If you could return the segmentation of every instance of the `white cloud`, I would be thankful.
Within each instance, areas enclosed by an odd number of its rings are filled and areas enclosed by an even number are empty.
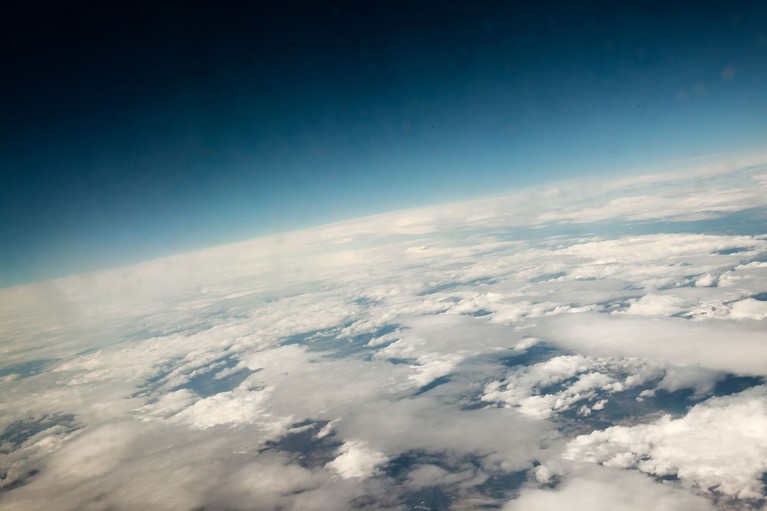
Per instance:
[[[750,299],[741,300],[736,302],[731,305],[730,317],[734,319],[748,319],[761,320],[767,318],[767,301],[759,301],[749,298]]]
[[[611,263],[643,263],[656,260],[671,262],[684,261],[686,257],[691,257],[703,255],[710,259],[712,253],[729,249],[742,248],[764,250],[767,246],[763,240],[749,236],[722,236],[702,234],[654,234],[656,235],[633,236],[607,240],[591,241],[577,244],[558,250],[557,253],[590,258],[602,264]]]
[[[740,498],[760,498],[764,490],[761,477],[767,469],[767,387],[759,386],[733,396],[712,398],[692,408],[686,416],[675,420],[667,416],[655,423],[636,426],[618,426],[580,436],[569,443],[565,458],[590,461],[617,468],[637,468],[644,472],[659,476],[675,475],[684,482],[706,492],[711,490]]]
[[[494,381],[486,385],[482,400],[501,403],[513,408],[526,416],[538,419],[547,419],[555,413],[561,412],[584,402],[593,402],[593,405],[581,405],[579,413],[586,416],[603,409],[608,400],[600,398],[606,394],[631,388],[659,375],[659,369],[639,360],[623,359],[601,359],[579,355],[565,355],[556,357],[544,362],[512,369],[504,380]]]
[[[710,274],[707,273],[698,278],[695,282],[696,287],[710,287],[716,283],[716,278]]]
[[[565,509],[573,511],[644,511],[651,509],[658,511],[699,511],[714,510],[713,506],[700,497],[691,495],[670,485],[654,482],[643,476],[622,471],[594,471],[568,478],[556,489],[525,489],[518,498],[507,503],[503,511],[559,511]]]
[[[700,396],[709,393],[714,387],[717,382],[725,379],[726,373],[697,366],[683,366],[671,365],[666,367],[664,376],[657,386],[657,388],[672,392],[687,388],[695,389],[696,395]]]
[[[297,508],[298,495],[323,487],[340,495],[332,508],[348,507],[348,498],[356,495],[347,488],[334,488],[330,476],[322,469],[312,471],[291,463],[289,459],[268,452],[260,453],[263,444],[253,430],[247,427],[227,431],[226,435],[212,431],[190,431],[183,426],[154,422],[122,421],[84,430],[43,463],[32,467],[43,468],[39,474],[11,492],[4,494],[3,509],[18,511],[43,508],[70,511],[99,507],[118,510],[145,509],[167,510],[200,508],[212,505],[233,509],[248,508],[254,501],[267,508]]]
[[[449,375],[456,368],[462,357],[454,355],[450,355],[435,357],[427,355],[420,355],[417,357],[418,365],[412,367],[416,370],[415,374],[410,375],[410,379],[420,386],[424,386],[441,377]]]
[[[719,213],[738,211],[747,207],[757,207],[765,205],[764,197],[756,190],[721,190],[705,193],[691,193],[687,190],[680,190],[675,193],[669,193],[662,195],[637,195],[615,198],[606,203],[595,206],[585,206],[571,210],[552,212],[540,215],[539,220],[543,222],[555,222],[590,223],[620,218],[632,221],[642,221],[659,219],[692,220],[714,218]]]
[[[627,314],[645,316],[670,316],[683,310],[683,301],[680,297],[672,295],[663,295],[650,293],[632,302],[630,306],[624,311]]]
[[[722,323],[700,323],[678,318],[652,318],[644,319],[612,315],[588,314],[569,314],[548,318],[541,318],[534,330],[536,334],[564,347],[596,356],[614,356],[637,357],[681,365],[700,365],[712,370],[751,375],[767,375],[767,346],[762,329]]]
[[[0,357],[7,374],[0,379],[0,427],[57,413],[74,414],[79,432],[50,429],[31,436],[2,461],[15,479],[40,469],[25,485],[3,495],[8,509],[83,509],[100,498],[104,508],[141,509],[241,508],[253,502],[281,509],[344,509],[359,495],[387,496],[396,493],[387,477],[367,477],[404,452],[422,452],[451,458],[454,470],[422,462],[407,475],[410,489],[436,484],[459,486],[466,496],[490,472],[533,470],[542,483],[566,475],[556,465],[563,434],[544,418],[569,408],[595,415],[610,406],[611,394],[639,384],[672,391],[690,387],[703,396],[726,372],[763,375],[767,364],[762,325],[765,304],[750,297],[767,289],[766,236],[663,234],[606,239],[596,235],[546,237],[544,222],[616,221],[712,217],[764,203],[764,176],[752,169],[725,174],[708,170],[702,174],[672,175],[607,184],[545,187],[503,197],[391,213],[174,256],[133,266],[0,291]],[[287,432],[307,432],[323,420],[329,423],[313,436],[318,445],[338,441],[344,446],[327,465],[306,469],[268,442]],[[575,352],[522,369],[499,365],[499,357],[519,356],[539,342],[562,346]],[[199,395],[192,388],[207,377],[222,385],[219,393]],[[589,473],[574,476],[573,486],[593,484],[603,493],[604,480]],[[443,384],[416,396],[417,389],[447,375]],[[25,374],[25,363],[48,363],[35,374]],[[710,189],[690,193],[703,174]],[[225,382],[241,370],[252,372],[244,381]],[[509,406],[476,409],[483,394],[487,402]],[[544,498],[534,490],[525,490],[523,499]],[[569,490],[567,485],[544,493],[557,496]],[[700,435],[705,422],[699,421],[690,435]],[[661,502],[677,502],[660,491]],[[600,232],[597,224],[583,232]]]
[[[350,441],[343,444],[339,449],[339,455],[333,460],[327,463],[327,467],[335,471],[343,478],[366,478],[372,476],[378,467],[387,461],[387,457],[382,453],[370,448],[362,442],[356,441]]]
[[[220,425],[249,423],[261,425],[270,437],[275,437],[285,432],[292,421],[292,417],[275,417],[265,410],[268,391],[264,390],[256,391],[241,390],[219,393],[197,401],[192,405],[175,415],[174,419],[188,424],[195,428],[205,429]]]
[[[140,415],[147,419],[154,418],[162,418],[167,419],[177,414],[195,403],[200,398],[187,388],[163,394],[157,401],[142,406],[138,411]]]
[[[393,401],[376,401],[361,405],[341,418],[336,425],[335,431],[342,438],[356,439],[389,456],[411,451],[443,453],[459,457],[470,453],[499,470],[509,471],[524,470],[531,467],[532,461],[546,455],[546,445],[557,437],[552,425],[528,419],[509,409],[487,408],[482,409],[462,410],[451,403],[426,394],[416,398]]]

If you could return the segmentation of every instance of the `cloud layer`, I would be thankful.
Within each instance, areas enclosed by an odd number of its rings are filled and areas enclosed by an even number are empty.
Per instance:
[[[134,266],[0,291],[0,505],[5,509],[195,509],[387,509],[504,507],[508,509],[647,509],[706,509],[728,505],[757,509],[765,502],[760,477],[766,471],[767,445],[765,310],[767,287],[767,235],[753,226],[743,230],[731,214],[765,215],[765,167],[752,165],[737,169],[666,175],[596,186],[592,193],[565,185],[500,198],[388,214],[166,258]]]

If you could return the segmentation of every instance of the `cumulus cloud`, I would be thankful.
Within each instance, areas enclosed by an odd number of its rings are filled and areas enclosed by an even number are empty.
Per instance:
[[[761,320],[767,318],[767,301],[759,301],[749,298],[747,299],[738,301],[732,304],[729,316],[734,319],[748,319]]]
[[[695,280],[695,285],[699,287],[710,287],[716,283],[716,278],[708,273],[701,276]]]
[[[722,380],[726,377],[726,373],[705,368],[698,366],[683,366],[671,365],[666,367],[662,380],[658,383],[657,388],[672,392],[687,388],[695,389],[696,395],[704,395],[710,392],[714,387],[716,383]]]
[[[670,316],[683,310],[683,301],[680,297],[672,295],[661,295],[650,293],[632,302],[628,308],[624,312],[628,314],[647,316]]]
[[[653,379],[659,378],[663,373],[660,367],[637,359],[588,357],[581,355],[561,355],[540,363],[520,367],[512,369],[504,380],[496,380],[486,385],[482,400],[501,403],[514,409],[527,416],[538,419],[546,419],[557,413],[567,410],[578,404],[585,403],[579,409],[580,415],[589,416],[594,411],[602,411],[609,400],[601,398],[615,392],[624,391]]]
[[[759,386],[732,396],[712,398],[693,407],[686,416],[676,419],[667,416],[655,423],[635,426],[617,426],[577,437],[569,443],[565,454],[565,458],[590,461],[618,468],[636,468],[644,472],[658,476],[674,476],[704,492],[714,491],[735,497],[757,499],[763,497],[764,487],[760,477],[767,469],[767,387]]]
[[[351,478],[364,478],[372,476],[375,472],[377,467],[387,461],[387,457],[384,454],[369,448],[364,443],[356,441],[350,441],[343,444],[339,449],[339,455],[332,461],[325,465],[336,472],[342,477],[346,479]]]
[[[506,511],[558,511],[564,509],[576,511],[645,511],[649,509],[664,511],[702,511],[715,509],[710,503],[699,497],[694,496],[667,484],[654,482],[643,476],[622,471],[592,471],[582,475],[568,478],[559,486],[554,489],[530,489],[523,491],[519,498],[511,501],[502,509]]]
[[[199,400],[176,415],[176,419],[189,424],[194,428],[205,429],[224,424],[230,424],[247,423],[251,424],[258,423],[268,430],[270,436],[275,436],[285,431],[291,421],[291,417],[274,417],[263,409],[267,391],[245,391],[220,393]]]

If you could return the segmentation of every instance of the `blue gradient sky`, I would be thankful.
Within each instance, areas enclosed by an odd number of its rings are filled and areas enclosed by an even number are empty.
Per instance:
[[[635,169],[714,152],[736,153],[763,147],[767,128],[767,3],[643,2],[542,2],[522,7],[508,2],[308,2],[269,7],[190,2],[150,5],[58,7],[59,11],[31,12],[4,22],[1,43],[12,52],[4,57],[0,157],[4,181],[0,194],[0,285],[13,285],[376,212],[484,195],[559,179],[592,175],[615,176]]]

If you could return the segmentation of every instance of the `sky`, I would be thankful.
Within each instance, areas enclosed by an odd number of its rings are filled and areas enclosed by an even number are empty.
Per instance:
[[[0,286],[15,285],[379,212],[493,194],[562,179],[598,176],[608,179],[651,166],[714,153],[736,154],[763,146],[767,127],[767,6],[762,2],[528,2],[281,2],[270,5],[217,2],[182,2],[60,5],[8,16],[1,31],[3,81],[0,88]]]

